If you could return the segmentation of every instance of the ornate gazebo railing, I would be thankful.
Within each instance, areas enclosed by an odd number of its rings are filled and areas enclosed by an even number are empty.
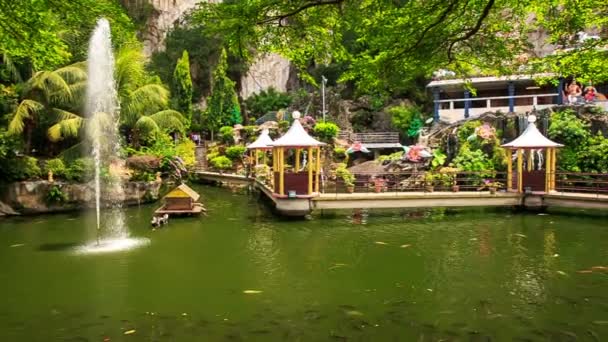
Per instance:
[[[376,173],[358,172],[352,174],[355,178],[353,192],[358,193],[387,192],[412,192],[447,191],[451,192],[458,191],[479,191],[483,190],[487,191],[494,190],[502,191],[506,190],[506,186],[507,172],[488,171],[478,172],[460,172],[453,174],[436,172],[418,171],[408,171],[406,172],[388,172],[380,174]],[[350,192],[344,181],[339,178],[326,180],[321,192],[325,193],[346,193]]]

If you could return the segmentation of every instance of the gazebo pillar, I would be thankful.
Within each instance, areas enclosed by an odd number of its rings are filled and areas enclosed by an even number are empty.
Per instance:
[[[319,193],[319,183],[320,175],[321,155],[321,148],[319,147],[317,147],[317,151],[316,168],[316,172],[315,191],[317,193]]]
[[[545,151],[545,192],[547,192],[551,191],[551,167],[552,163],[551,162],[551,156],[552,158],[553,154],[551,151],[551,147],[548,147]]]
[[[312,147],[308,147],[308,163],[307,161],[308,167],[308,195],[311,195],[313,191],[313,152]]]
[[[512,189],[512,184],[513,178],[512,171],[512,159],[513,151],[510,149],[508,149],[508,154],[507,173],[507,191],[511,191]]]
[[[517,151],[517,168],[518,166],[517,172],[518,172],[517,176],[518,192],[521,193],[523,192],[523,151],[520,147]]]
[[[298,172],[300,168],[300,148],[296,148],[295,151],[295,172]]]
[[[279,193],[280,195],[284,195],[284,148],[280,147],[278,150],[279,159],[278,157],[279,165]]]
[[[556,148],[552,148],[552,155],[551,160],[552,164],[551,171],[551,177],[550,190],[553,191],[555,190],[556,174]]]

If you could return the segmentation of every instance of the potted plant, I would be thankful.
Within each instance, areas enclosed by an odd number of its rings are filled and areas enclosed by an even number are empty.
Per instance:
[[[425,192],[433,192],[434,190],[434,188],[437,178],[432,172],[428,171],[429,172],[426,172],[424,176]]]
[[[495,194],[498,188],[499,188],[505,185],[497,181],[493,180],[484,180],[484,181],[483,185],[477,190],[481,190],[488,189],[490,193],[491,194]]]
[[[459,192],[459,185],[457,185],[457,174],[460,170],[458,168],[450,167],[444,167],[439,170],[439,171],[441,175],[442,185],[448,188],[451,187],[452,192]]]
[[[354,192],[354,188],[355,176],[346,168],[344,163],[343,166],[338,167],[336,170],[336,176],[341,178],[343,181],[345,186],[348,193],[352,193]]]

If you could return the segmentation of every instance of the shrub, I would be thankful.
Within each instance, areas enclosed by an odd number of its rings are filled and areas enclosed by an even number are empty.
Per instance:
[[[184,165],[187,167],[195,165],[196,161],[195,154],[196,144],[189,139],[185,139],[179,143],[175,147],[175,151],[176,155],[182,159]]]
[[[160,166],[160,158],[152,155],[136,155],[127,158],[126,163],[127,166],[132,169],[146,171],[157,170]]]
[[[576,146],[585,142],[589,138],[588,125],[581,120],[577,118],[573,111],[569,110],[565,110],[565,111],[554,113],[551,118],[551,122],[548,131],[548,137],[567,146]]]
[[[228,157],[224,156],[218,156],[210,160],[213,167],[219,170],[223,170],[228,169],[232,167],[232,162]]]
[[[18,181],[32,179],[40,177],[41,171],[36,158],[28,156],[24,157],[20,157],[16,158],[13,162],[8,164],[5,172],[9,175],[8,179]]]
[[[354,186],[355,178],[355,176],[346,168],[346,164],[339,164],[336,170],[336,177],[338,177],[342,179],[345,185],[345,186],[349,187],[350,186]]]
[[[286,132],[289,128],[290,126],[290,122],[286,120],[282,120],[278,122],[278,125],[279,131],[281,134]]]
[[[233,161],[241,159],[246,150],[246,147],[242,145],[238,145],[234,146],[231,146],[226,149],[225,153],[228,158]]]
[[[397,151],[399,152],[395,152],[389,155],[383,155],[379,156],[377,160],[379,163],[383,163],[387,161],[396,161],[400,160],[403,156],[404,152],[402,151]]]
[[[246,141],[253,141],[256,135],[255,134],[256,128],[258,128],[254,125],[247,125],[249,126],[244,126],[241,130],[241,137]]]
[[[63,178],[65,176],[66,168],[64,163],[62,159],[58,158],[53,159],[49,160],[45,163],[45,167],[44,169],[46,174],[50,171],[51,171],[55,177]]]
[[[284,93],[277,92],[274,88],[269,88],[268,90],[264,90],[256,94],[252,95],[245,101],[249,110],[254,116],[259,117],[269,112],[278,110],[283,108],[287,108],[292,102],[292,98],[288,94]]]
[[[422,117],[422,113],[420,108],[416,106],[408,106],[400,105],[389,108],[387,111],[391,116],[391,122],[394,127],[400,131],[405,132],[408,130],[414,118],[418,118]]]
[[[219,140],[227,144],[234,142],[233,129],[233,127],[229,126],[224,126],[219,129]]]
[[[346,149],[342,147],[335,147],[333,150],[334,159],[342,159],[346,157]]]
[[[138,170],[134,172],[133,172],[130,178],[131,181],[138,181],[151,182],[156,180],[156,176],[154,172],[144,171]]]
[[[70,181],[81,182],[85,182],[91,179],[94,172],[94,162],[92,158],[80,158],[73,161],[66,170],[65,175],[66,180]]]
[[[49,188],[49,189],[47,193],[46,198],[47,203],[51,204],[54,203],[61,203],[66,202],[68,198],[66,194],[62,192],[58,185],[54,185]]]
[[[318,122],[314,127],[314,134],[320,138],[322,140],[326,141],[330,141],[335,137],[336,137],[339,131],[339,127],[335,124],[330,122]]]

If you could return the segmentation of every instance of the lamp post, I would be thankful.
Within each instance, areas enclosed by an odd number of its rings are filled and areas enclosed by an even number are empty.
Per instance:
[[[325,95],[325,86],[327,82],[327,79],[322,74],[322,114],[323,120],[324,122],[326,118]]]

